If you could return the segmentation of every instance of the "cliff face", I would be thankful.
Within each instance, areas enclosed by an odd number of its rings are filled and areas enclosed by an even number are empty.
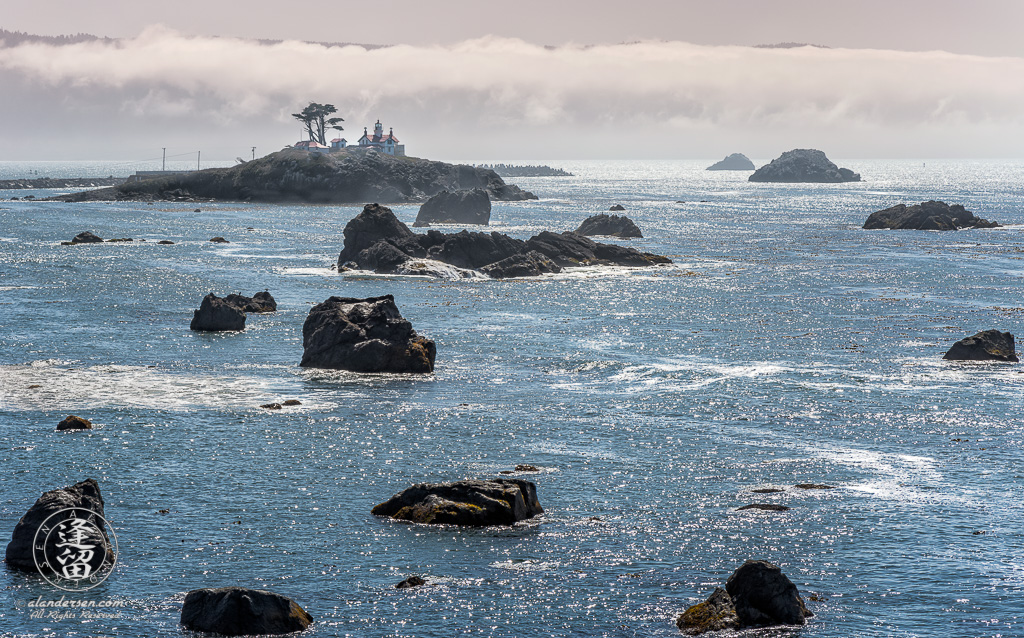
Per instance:
[[[329,154],[315,154],[295,149],[286,149],[234,167],[214,169],[125,184],[116,187],[63,196],[55,199],[68,201],[115,200],[219,200],[275,203],[290,202],[326,203],[400,203],[423,200],[443,190],[485,189],[492,200],[513,201],[536,198],[533,194],[506,183],[492,170],[409,157],[393,157],[380,152],[355,148]]]

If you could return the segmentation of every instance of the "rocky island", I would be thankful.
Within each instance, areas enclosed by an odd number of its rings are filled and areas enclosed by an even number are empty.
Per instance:
[[[756,170],[747,180],[754,182],[809,183],[836,183],[861,181],[860,175],[846,168],[840,168],[828,159],[822,151],[813,149],[796,149],[785,152],[770,163]]]
[[[525,241],[495,232],[488,233],[464,231],[447,235],[434,229],[422,234],[415,233],[397,218],[389,208],[376,204],[368,204],[344,229],[344,246],[338,258],[338,272],[360,269],[389,274],[418,274],[452,278],[484,275],[494,279],[533,276],[560,271],[562,267],[579,266],[612,265],[640,267],[672,263],[668,258],[622,246],[598,243],[574,232],[557,233],[545,231]]]
[[[751,160],[741,153],[734,153],[729,155],[722,160],[706,168],[706,170],[712,171],[729,170],[755,170],[755,166]]]
[[[444,190],[484,189],[491,200],[508,201],[536,199],[535,195],[505,182],[492,170],[404,156],[394,156],[372,149],[351,147],[328,154],[290,148],[228,168],[216,168],[127,183],[116,186],[54,197],[55,201],[244,201],[248,202],[348,204],[368,202],[403,203],[422,201]]]
[[[977,217],[961,205],[949,205],[941,201],[929,201],[909,206],[902,204],[872,213],[863,225],[863,229],[924,230],[936,230],[943,231],[967,228],[989,228],[1000,227],[998,223]]]

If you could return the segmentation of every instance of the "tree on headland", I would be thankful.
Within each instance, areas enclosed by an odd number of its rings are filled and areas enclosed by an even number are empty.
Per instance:
[[[338,124],[344,121],[341,117],[328,117],[338,111],[333,105],[312,102],[300,112],[291,115],[304,124],[309,135],[309,139],[323,145],[327,145],[326,134],[328,128],[333,128],[340,131],[344,128]]]

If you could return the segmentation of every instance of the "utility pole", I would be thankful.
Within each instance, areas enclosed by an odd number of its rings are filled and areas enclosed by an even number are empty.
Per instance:
[[[254,161],[255,157],[255,154],[256,146],[252,147],[252,158]]]
[[[166,171],[166,147],[163,147],[162,171]]]
[[[200,169],[200,163],[201,155],[201,151],[197,151],[197,171],[201,170]]]

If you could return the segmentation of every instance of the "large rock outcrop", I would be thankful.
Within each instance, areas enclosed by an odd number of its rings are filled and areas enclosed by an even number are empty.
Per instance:
[[[993,228],[1001,225],[978,217],[958,204],[948,205],[944,202],[935,200],[909,206],[901,204],[872,213],[863,225],[863,229],[926,230],[936,230],[943,231],[967,228]]]
[[[535,483],[519,479],[502,479],[487,480],[464,480],[451,483],[437,484],[426,483],[414,485],[373,508],[372,514],[410,522],[434,524],[449,524],[471,526],[510,525],[543,513],[543,509],[537,500]]]
[[[297,149],[287,149],[228,168],[216,168],[142,181],[129,182],[115,187],[82,192],[52,198],[61,201],[93,201],[116,200],[146,201],[163,200],[181,201],[204,200],[265,202],[356,203],[371,201],[393,203],[421,201],[444,190],[484,189],[493,201],[515,201],[536,198],[533,194],[506,183],[493,170],[408,157],[396,157],[373,150],[350,148],[329,154],[313,153]]]
[[[344,370],[367,373],[428,373],[433,371],[436,352],[434,341],[418,335],[409,322],[402,317],[391,295],[363,299],[355,298],[332,297],[312,308],[303,326],[303,341],[304,351],[300,364],[304,367]]]
[[[728,578],[725,589],[716,588],[708,600],[688,608],[677,620],[677,626],[685,633],[692,635],[724,629],[742,629],[752,627],[782,625],[803,625],[812,614],[805,606],[795,585],[782,573],[780,568],[765,561],[748,560]]]
[[[706,170],[718,171],[721,170],[755,170],[755,166],[751,160],[741,153],[734,153],[729,155],[722,160],[706,168]]]
[[[202,301],[199,309],[195,310],[193,318],[190,324],[190,330],[197,331],[237,331],[244,330],[246,317],[246,313],[224,298],[219,298],[211,291]]]
[[[269,591],[248,589],[236,587],[213,589],[199,589],[188,592],[183,603],[180,622],[186,629],[231,636],[240,635],[280,635],[304,630],[313,623],[313,618],[300,606],[289,598]]]
[[[390,209],[378,204],[368,204],[360,214],[346,225],[344,247],[339,255],[338,264],[339,271],[354,264],[358,268],[383,273],[398,273],[409,260],[427,259],[486,273],[495,278],[506,276],[526,276],[558,271],[554,267],[602,265],[645,266],[672,263],[667,258],[626,247],[599,243],[572,232],[561,233],[543,232],[525,241],[495,232],[487,233],[463,231],[449,235],[432,229],[424,234],[416,234],[396,218]]]
[[[626,216],[610,215],[604,213],[587,217],[574,232],[586,236],[611,236],[623,238],[641,238],[642,234],[639,228],[631,219]]]
[[[488,225],[491,211],[491,201],[486,190],[479,188],[470,190],[450,191],[445,190],[430,198],[420,207],[413,227],[428,226],[433,223],[441,223],[483,225]]]
[[[942,357],[946,360],[1020,362],[1015,350],[1015,339],[1013,334],[996,330],[986,330],[956,342]]]
[[[830,161],[822,151],[811,149],[795,149],[784,153],[770,163],[758,169],[747,179],[752,182],[813,183],[835,183],[860,181],[860,175],[846,168],[840,168]]]
[[[57,512],[71,508],[78,508],[93,512],[101,517],[105,516],[103,501],[98,483],[91,478],[72,485],[43,493],[35,503],[19,521],[14,528],[11,540],[6,549],[5,560],[8,566],[24,571],[38,573],[38,569],[33,556],[33,542],[37,532],[44,521]],[[96,551],[90,564],[95,562],[97,567],[105,558],[113,563],[114,555],[101,524],[102,539],[96,538],[94,545],[107,547],[106,554]],[[72,517],[71,511],[51,521],[55,523]]]

